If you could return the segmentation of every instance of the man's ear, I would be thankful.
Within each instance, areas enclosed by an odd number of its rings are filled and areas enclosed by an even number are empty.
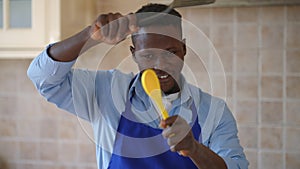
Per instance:
[[[135,48],[132,46],[130,46],[130,50],[132,54],[133,59],[136,63],[136,61]]]
[[[186,54],[186,50],[187,52],[186,47],[186,39],[183,39],[182,42],[184,54],[185,57]]]

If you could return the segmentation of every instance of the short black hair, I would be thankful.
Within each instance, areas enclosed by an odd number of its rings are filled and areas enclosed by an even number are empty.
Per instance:
[[[166,26],[171,25],[178,28],[181,34],[182,32],[182,17],[180,13],[173,8],[163,4],[152,3],[145,5],[138,9],[135,13],[137,17],[137,25],[138,27],[157,26]],[[132,35],[132,43],[134,44],[136,35]]]
[[[162,4],[155,4],[151,3],[141,7],[140,9],[136,11],[138,24],[139,27],[144,27],[152,25],[169,25],[180,26],[181,28],[181,19],[182,17],[180,13],[173,8],[169,6]]]

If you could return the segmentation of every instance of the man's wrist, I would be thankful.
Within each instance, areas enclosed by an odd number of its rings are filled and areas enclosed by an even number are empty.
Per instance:
[[[194,158],[199,158],[200,155],[201,157],[201,151],[202,153],[201,149],[202,149],[204,145],[200,143],[196,140],[194,140],[192,148],[189,152],[188,158],[189,157],[193,159]]]

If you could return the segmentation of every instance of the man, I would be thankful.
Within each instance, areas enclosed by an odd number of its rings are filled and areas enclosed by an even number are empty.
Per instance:
[[[159,168],[175,168],[228,169],[248,168],[248,163],[238,140],[236,123],[231,113],[224,102],[203,92],[199,89],[187,83],[181,73],[186,52],[185,41],[182,37],[181,15],[173,9],[169,10],[168,6],[157,4],[150,4],[143,7],[134,14],[123,16],[119,13],[113,14],[112,13],[100,15],[93,24],[74,36],[50,46],[37,57],[31,64],[28,70],[28,75],[42,95],[59,107],[68,111],[90,122],[94,130],[98,168]],[[134,60],[137,64],[140,71],[137,75],[125,74],[117,70],[91,72],[86,70],[72,70],[71,68],[81,51],[90,39],[99,43],[115,44],[119,42],[131,34],[133,44],[130,48]],[[169,102],[169,118],[162,120],[156,113],[155,105],[151,101],[144,91],[141,84],[141,73],[146,69],[154,69],[159,79],[165,102]],[[150,14],[150,17],[141,15],[147,12],[164,12],[170,14]]]

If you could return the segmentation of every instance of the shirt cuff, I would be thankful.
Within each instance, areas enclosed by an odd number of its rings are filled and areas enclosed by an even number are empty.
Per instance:
[[[56,61],[51,58],[48,53],[48,49],[55,44],[51,44],[47,46],[46,50],[45,50],[39,55],[38,60],[39,65],[40,69],[43,69],[46,74],[44,75],[50,77],[55,77],[55,79],[60,79],[64,77],[71,69],[74,64],[75,64],[76,60],[75,60],[68,62],[64,62]]]

